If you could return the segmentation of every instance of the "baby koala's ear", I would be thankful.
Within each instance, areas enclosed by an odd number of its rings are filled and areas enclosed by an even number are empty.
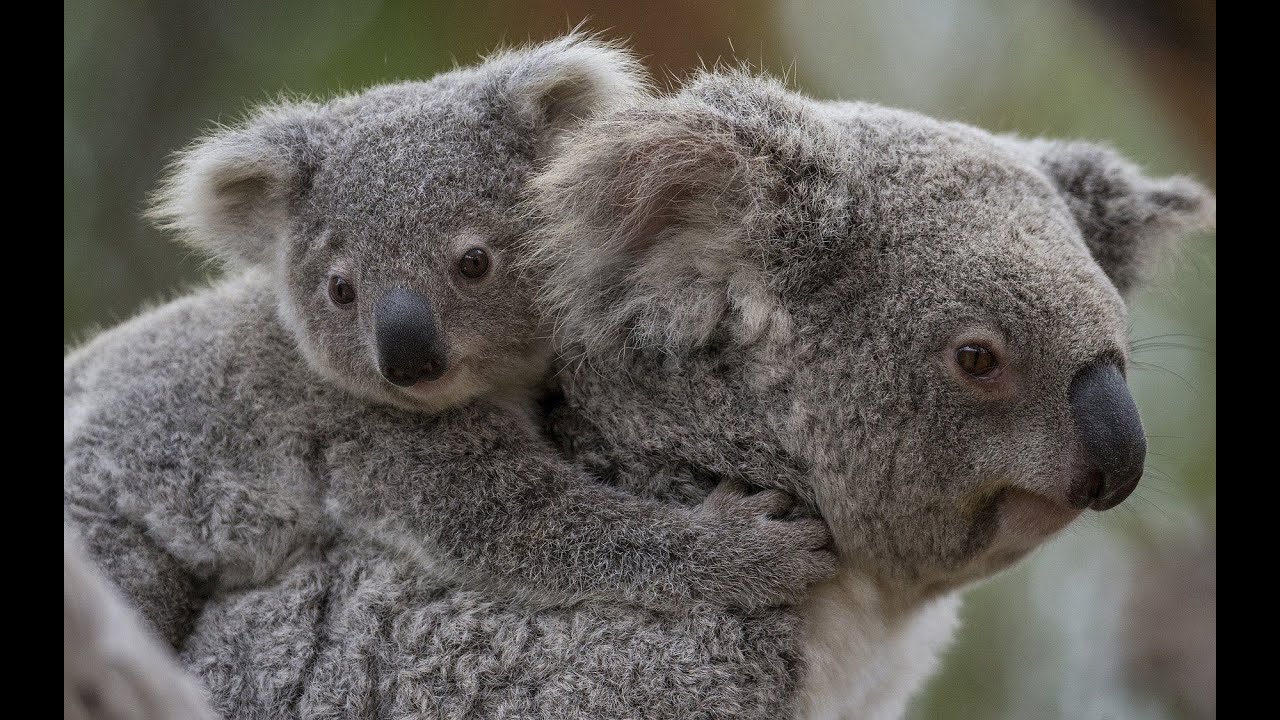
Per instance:
[[[274,256],[277,239],[285,232],[290,202],[305,191],[323,156],[322,130],[317,105],[288,103],[259,109],[242,125],[217,130],[180,152],[153,198],[148,215],[161,228],[175,230],[183,241],[234,265],[268,264]]]
[[[580,125],[584,119],[622,105],[646,93],[646,74],[637,60],[620,46],[576,33],[556,40],[519,50],[509,51],[492,67],[503,75],[503,92],[518,113],[532,121],[541,136],[540,153],[546,153],[564,133]]]
[[[1122,294],[1127,297],[1162,253],[1181,237],[1214,226],[1216,213],[1214,196],[1203,185],[1187,177],[1151,178],[1111,148],[1083,141],[1057,141],[1037,139],[1025,143],[1069,207],[1094,258]]]

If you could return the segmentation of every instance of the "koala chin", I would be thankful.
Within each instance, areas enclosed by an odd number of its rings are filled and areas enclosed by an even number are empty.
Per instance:
[[[1187,177],[1152,178],[1104,146],[1002,135],[873,104],[814,100],[742,71],[703,72],[671,96],[642,99],[595,118],[568,138],[571,148],[531,182],[532,202],[544,223],[527,248],[565,356],[566,428],[593,428],[595,461],[626,469],[650,464],[695,466],[705,476],[748,470],[758,482],[795,477],[799,482],[779,487],[803,498],[832,528],[843,570],[807,604],[800,708],[808,718],[895,718],[929,673],[955,627],[959,589],[1013,564],[1086,510],[1105,511],[1126,499],[1144,473],[1145,435],[1125,379],[1128,351],[1125,298],[1170,240],[1213,223],[1213,197]],[[645,418],[684,418],[691,426],[677,436]],[[609,389],[616,377],[628,378],[628,401]]]

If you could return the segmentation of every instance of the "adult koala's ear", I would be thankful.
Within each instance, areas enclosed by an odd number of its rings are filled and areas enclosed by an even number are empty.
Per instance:
[[[771,172],[765,159],[741,146],[725,119],[695,100],[680,96],[645,100],[590,122],[568,137],[563,150],[529,183],[527,204],[538,223],[525,255],[542,285],[541,299],[565,339],[578,344],[592,357],[606,360],[629,348],[655,348],[674,354],[708,343],[727,314],[731,314],[732,339],[750,341],[778,319],[758,258],[753,258],[745,228],[763,222],[759,209],[770,203]]]
[[[1215,220],[1215,199],[1203,185],[1186,177],[1152,178],[1110,148],[1086,142],[1032,140],[1027,143],[1042,168],[1068,205],[1094,258],[1123,295],[1128,295],[1161,252],[1182,235],[1212,227]]]
[[[644,94],[646,90],[646,75],[637,60],[620,46],[581,34],[575,33],[553,41],[518,50],[505,51],[485,64],[500,77],[502,94],[518,114],[528,119],[540,133],[539,154],[546,154],[563,135],[589,117],[619,106]]]
[[[316,105],[289,103],[259,109],[243,124],[214,132],[179,153],[153,199],[148,215],[160,228],[176,230],[182,240],[234,265],[268,264],[273,259],[277,240],[285,230],[290,202],[305,192],[323,156],[323,130]]]

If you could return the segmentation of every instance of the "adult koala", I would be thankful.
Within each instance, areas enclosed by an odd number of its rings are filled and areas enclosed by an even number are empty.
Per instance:
[[[864,103],[814,101],[741,71],[701,73],[675,96],[644,100],[592,123],[572,138],[567,152],[531,184],[544,229],[530,250],[568,362],[560,375],[564,398],[559,420],[565,448],[623,485],[687,502],[700,496],[688,486],[647,486],[647,466],[686,467],[694,479],[746,475],[754,484],[774,486],[770,478],[803,478],[798,485],[783,485],[828,520],[841,557],[842,571],[804,607],[799,660],[775,687],[798,685],[797,710],[807,718],[898,718],[953,632],[960,588],[1014,563],[1085,510],[1109,510],[1131,494],[1143,472],[1146,438],[1125,382],[1128,348],[1124,298],[1166,242],[1213,221],[1213,199],[1202,186],[1185,178],[1151,179],[1109,149],[1088,143],[1025,140]],[[752,715],[778,716],[783,703]]]

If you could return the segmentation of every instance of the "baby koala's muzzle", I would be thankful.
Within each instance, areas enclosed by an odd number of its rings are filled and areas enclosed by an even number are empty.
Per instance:
[[[375,336],[379,370],[388,381],[398,386],[409,387],[422,380],[436,380],[447,371],[446,346],[435,318],[434,310],[429,298],[422,294],[406,288],[396,288],[385,292],[375,307]]]

